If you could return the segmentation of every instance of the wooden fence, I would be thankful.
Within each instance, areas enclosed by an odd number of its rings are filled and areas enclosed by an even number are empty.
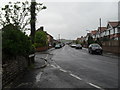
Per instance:
[[[115,40],[111,41],[107,41],[102,43],[103,52],[104,51],[113,53],[120,54],[120,41],[118,40]]]

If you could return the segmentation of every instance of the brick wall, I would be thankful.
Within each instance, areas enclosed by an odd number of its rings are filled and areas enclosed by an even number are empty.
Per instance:
[[[53,47],[51,46],[45,46],[47,47],[42,47],[36,48],[36,51],[40,52],[41,51],[45,51]]]
[[[15,58],[17,59],[13,58],[12,60],[8,60],[8,62],[6,62],[6,63],[2,65],[2,85],[3,87],[8,84],[14,80],[15,80],[15,79],[18,75],[22,74],[23,71],[26,70],[27,66],[28,68],[28,62],[25,57],[20,56],[18,57]]]

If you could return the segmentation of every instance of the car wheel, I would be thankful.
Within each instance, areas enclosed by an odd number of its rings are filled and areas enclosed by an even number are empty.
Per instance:
[[[90,50],[90,54],[93,54],[92,50]]]
[[[102,51],[101,50],[100,55],[102,55]]]

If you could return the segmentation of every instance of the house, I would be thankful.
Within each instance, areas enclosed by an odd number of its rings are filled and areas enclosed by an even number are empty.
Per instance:
[[[42,26],[38,29],[36,30],[39,31],[43,31],[46,33],[47,37],[48,46],[53,46],[53,36],[49,34],[45,31],[44,31],[44,27]]]
[[[87,35],[85,37],[85,41],[87,42],[89,36],[91,36],[91,33],[87,33]]]
[[[106,35],[107,37],[113,40],[120,40],[120,22],[118,21],[114,22],[108,22],[107,26]]]
[[[48,44],[49,46],[53,46],[53,36],[52,36],[46,32],[47,36]]]
[[[93,30],[92,32],[91,30],[91,35],[95,41],[97,37],[97,30]]]
[[[107,28],[105,27],[98,27],[99,35],[100,37],[98,38],[102,38],[107,34],[105,32]]]

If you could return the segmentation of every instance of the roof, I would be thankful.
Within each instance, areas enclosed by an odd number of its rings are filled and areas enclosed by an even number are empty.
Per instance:
[[[102,32],[106,30],[108,28],[106,27],[101,27],[101,30],[100,27],[98,27],[98,31]]]
[[[77,40],[81,40],[81,38],[77,38]]]
[[[93,35],[97,33],[97,30],[93,30],[95,31],[91,31],[91,35],[92,33]]]
[[[45,31],[46,34],[53,38],[53,36],[49,34],[46,32]]]
[[[120,21],[115,21],[117,22],[108,22],[108,24],[109,24],[113,27],[118,27],[116,26],[120,25]]]

